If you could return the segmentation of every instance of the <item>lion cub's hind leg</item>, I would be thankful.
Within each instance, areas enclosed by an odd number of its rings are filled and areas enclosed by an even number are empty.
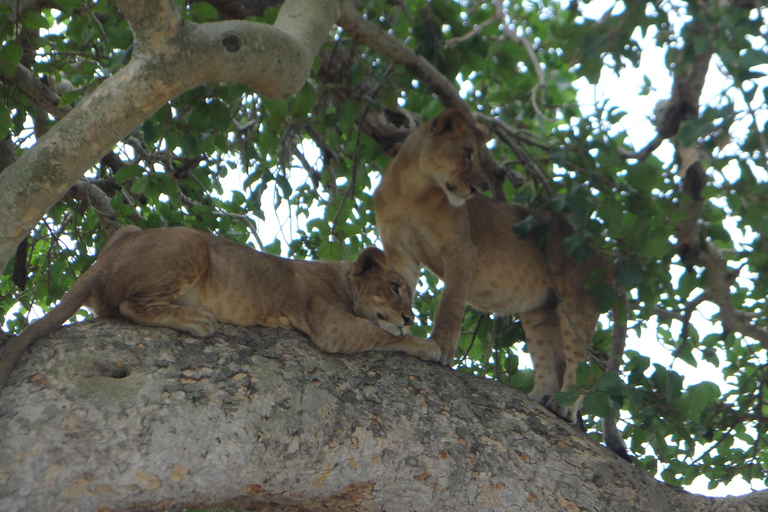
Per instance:
[[[531,356],[534,368],[534,387],[529,394],[530,398],[543,403],[559,391],[562,385],[562,377],[564,369],[564,357],[560,326],[556,310],[549,305],[519,315],[524,329],[527,349]]]
[[[561,389],[564,391],[577,384],[577,375],[578,363],[586,361],[586,352],[591,340],[599,317],[599,313],[589,298],[585,297],[577,298],[573,296],[569,299],[565,299],[565,308],[560,304],[557,309],[562,338],[565,365]],[[580,411],[584,396],[580,396],[571,406],[561,406],[552,398],[545,404],[551,410],[571,423],[582,423]]]
[[[122,302],[119,308],[121,315],[141,325],[168,327],[200,337],[208,336],[214,333],[219,327],[213,314],[199,307],[186,306],[171,304],[170,300],[176,297],[172,295],[162,296],[149,298],[143,297],[132,297]]]
[[[114,269],[114,279],[107,286],[106,294],[107,302],[118,309],[121,315],[141,325],[168,327],[197,336],[208,336],[217,330],[218,326],[215,316],[210,312],[202,308],[196,292],[199,283],[204,279],[210,264],[210,253],[206,240],[197,232],[175,227],[173,232],[166,231],[148,232],[149,236],[137,238],[135,244],[125,247],[119,263]]]

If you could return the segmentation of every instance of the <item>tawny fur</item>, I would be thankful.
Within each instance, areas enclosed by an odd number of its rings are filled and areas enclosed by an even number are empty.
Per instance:
[[[210,234],[182,227],[140,230],[132,225],[118,230],[105,246],[95,264],[80,277],[56,307],[2,347],[0,363],[0,388],[4,383],[15,361],[34,340],[58,327],[85,305],[98,316],[123,316],[139,324],[170,327],[197,336],[208,336],[216,331],[218,322],[247,326],[293,327],[305,332],[320,349],[327,352],[353,353],[370,350],[399,351],[430,362],[440,360],[440,348],[432,341],[410,336],[407,327],[414,322],[411,306],[412,291],[402,277],[390,268],[383,252],[373,247],[363,250],[354,263],[290,260],[259,252],[247,247]]]
[[[532,239],[516,237],[512,227],[532,213],[529,209],[477,195],[482,179],[477,152],[478,145],[484,143],[485,133],[460,111],[451,109],[412,132],[386,170],[374,195],[377,228],[390,264],[403,276],[410,287],[415,287],[422,264],[442,279],[445,285],[436,311],[431,338],[442,348],[441,364],[451,365],[467,303],[480,310],[506,315],[519,314],[525,331],[528,350],[533,360],[535,385],[529,396],[545,403],[552,411],[571,422],[579,422],[581,398],[568,407],[561,406],[552,398],[555,393],[576,384],[577,365],[586,359],[585,345],[591,340],[599,314],[591,297],[584,289],[584,281],[599,264],[594,258],[578,263],[564,255],[562,241],[570,231],[565,223],[541,213],[540,221],[547,223],[547,252],[542,252]],[[563,303],[558,302],[553,281],[562,295]]]

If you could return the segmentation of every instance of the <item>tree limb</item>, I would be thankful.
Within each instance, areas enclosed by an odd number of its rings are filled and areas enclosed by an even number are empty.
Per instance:
[[[14,76],[7,81],[20,89],[25,94],[36,104],[50,114],[57,120],[62,119],[72,108],[68,106],[64,107],[59,107],[60,97],[50,88],[45,85],[27,68],[21,64],[17,64]]]
[[[380,53],[393,62],[401,65],[438,96],[441,102],[447,107],[456,107],[466,112],[470,111],[467,104],[460,96],[455,85],[423,57],[417,54],[401,41],[367,20],[359,13],[350,0],[342,0],[340,16],[337,23],[345,30],[355,35],[373,49]]]
[[[124,0],[119,4],[135,31],[135,46],[132,60],[120,71],[106,80],[0,175],[0,265],[4,264],[14,253],[19,242],[76,181],[115,144],[166,102],[185,90],[208,81],[236,81],[250,84],[258,94],[266,97],[283,98],[295,93],[305,82],[320,44],[336,18],[338,0],[288,0],[284,4],[274,26],[242,21],[226,21],[199,25],[189,22],[180,25],[174,2],[168,1],[157,3],[141,0]],[[206,62],[205,66],[189,64],[200,60]]]
[[[349,510],[518,510],[524,512],[548,510],[600,510],[666,512],[671,510],[756,512],[765,510],[768,491],[737,498],[716,499],[693,495],[659,482],[642,470],[617,458],[614,454],[510,387],[396,354],[333,355],[320,353],[298,332],[280,329],[222,327],[205,341],[167,329],[145,327],[122,321],[98,320],[69,326],[39,340],[20,362],[0,396],[0,482],[0,508],[5,511],[178,510],[185,508],[229,508],[272,511]]]

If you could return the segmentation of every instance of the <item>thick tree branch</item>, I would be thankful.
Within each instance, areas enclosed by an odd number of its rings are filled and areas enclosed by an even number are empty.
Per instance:
[[[0,509],[7,511],[179,510],[183,508],[228,508],[275,511],[344,510],[516,510],[528,512],[547,510],[683,511],[765,511],[768,491],[737,498],[715,499],[693,495],[664,484],[619,458],[517,391],[497,383],[396,354],[371,353],[355,356],[322,355],[299,333],[279,329],[222,327],[212,338],[202,340],[167,329],[150,328],[124,322],[100,320],[67,327],[39,340],[20,362],[0,396]]]
[[[135,31],[135,48],[131,63],[108,79],[0,175],[0,261],[3,265],[14,253],[19,242],[76,181],[116,143],[165,103],[183,91],[207,81],[236,81],[250,84],[257,93],[267,97],[283,98],[296,92],[305,81],[320,43],[332,26],[337,12],[337,0],[287,0],[273,26],[241,21],[228,21],[199,25],[192,23],[179,24],[173,1],[151,2],[124,0],[120,4]],[[206,62],[205,66],[193,65],[197,62]]]

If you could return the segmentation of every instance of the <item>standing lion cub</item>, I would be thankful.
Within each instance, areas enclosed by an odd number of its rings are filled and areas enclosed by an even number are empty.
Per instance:
[[[373,247],[362,250],[354,263],[290,260],[256,251],[248,247],[204,232],[182,227],[141,230],[133,226],[126,226],[116,232],[104,247],[97,262],[79,278],[57,306],[0,349],[0,389],[5,382],[15,361],[32,342],[58,327],[85,305],[98,316],[122,316],[142,325],[170,327],[197,336],[209,336],[217,330],[217,322],[272,327],[294,327],[306,333],[321,350],[328,352],[353,353],[370,350],[400,351],[427,361],[439,361],[441,352],[435,342],[406,334],[413,321],[411,306],[412,290],[399,274],[391,269],[383,252]]]
[[[377,228],[390,264],[414,289],[422,264],[443,280],[444,288],[436,311],[431,339],[437,342],[442,351],[441,364],[452,364],[466,305],[470,304],[479,310],[507,315],[519,314],[526,334],[527,346],[534,364],[534,388],[529,395],[566,420],[576,423],[580,418],[581,397],[570,406],[560,406],[554,399],[555,393],[576,384],[577,364],[586,360],[586,348],[592,337],[599,314],[591,296],[584,289],[584,281],[599,264],[595,257],[581,263],[565,256],[562,243],[570,228],[553,217],[540,217],[547,225],[547,253],[543,253],[531,239],[516,237],[513,227],[532,213],[529,209],[492,199],[476,193],[483,182],[477,154],[478,145],[484,143],[486,134],[459,110],[451,109],[413,131],[386,169],[374,196]],[[556,289],[560,292],[563,302],[558,301]]]

